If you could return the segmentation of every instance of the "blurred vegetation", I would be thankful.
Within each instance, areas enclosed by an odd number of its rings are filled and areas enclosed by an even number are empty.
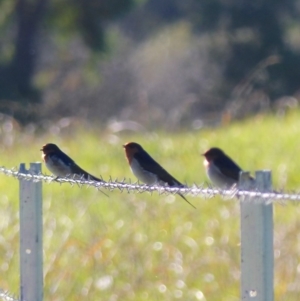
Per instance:
[[[300,66],[299,3],[295,0],[256,1],[192,0],[142,0],[103,1],[97,0],[1,0],[0,5],[0,28],[3,38],[0,43],[0,111],[13,116],[23,124],[72,116],[103,124],[116,120],[133,120],[145,127],[164,127],[168,129],[200,127],[204,125],[217,125],[224,119],[228,120],[245,117],[260,112],[285,106],[294,106],[298,104]]]
[[[58,33],[61,39],[65,38],[65,43],[79,34],[88,47],[95,51],[99,51],[104,50],[106,46],[105,35],[105,23],[110,21],[121,15],[133,6],[135,0],[107,1],[81,0],[13,0],[11,1],[0,1],[0,7],[2,18],[0,16],[0,25],[1,31],[9,36],[9,39],[2,41],[0,55],[3,63],[0,67],[0,96],[2,108],[2,112],[13,114],[20,122],[28,122],[33,117],[38,115],[34,107],[36,103],[40,103],[42,99],[41,90],[37,89],[33,82],[33,78],[36,73],[38,57],[40,56],[42,37],[44,35],[52,35]]]
[[[198,209],[191,207],[178,196],[104,191],[110,195],[105,196],[92,187],[80,187],[53,183],[43,183],[43,200],[44,292],[45,300],[139,300],[194,300],[225,301],[240,300],[240,250],[239,201],[234,199],[187,197]],[[84,124],[62,122],[53,124],[41,133],[32,125],[20,130],[14,120],[2,118],[0,124],[1,157],[6,167],[18,166],[22,162],[27,163],[39,161],[41,154],[39,150],[44,143],[55,142],[80,165],[95,175],[135,181],[124,156],[122,145],[127,141],[140,142],[150,154],[178,179],[190,185],[207,183],[201,153],[213,146],[221,147],[245,169],[250,171],[271,169],[274,188],[285,191],[299,191],[299,164],[296,159],[300,149],[297,139],[300,134],[300,112],[296,110],[280,116],[260,115],[255,118],[213,130],[182,131],[177,133],[144,131],[139,133],[111,129],[104,132]],[[299,203],[290,201],[283,204],[275,203],[274,211],[275,300],[298,301],[300,290],[299,257],[300,252],[299,219],[300,210]],[[15,295],[19,295],[19,208],[18,180],[1,174],[0,260],[0,288]],[[43,165],[43,173],[50,174]]]

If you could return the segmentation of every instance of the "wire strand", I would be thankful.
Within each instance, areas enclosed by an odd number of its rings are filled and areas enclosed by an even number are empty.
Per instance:
[[[160,194],[178,194],[178,193],[194,197],[211,198],[218,195],[223,198],[230,199],[237,197],[241,200],[249,201],[249,199],[255,198],[255,201],[263,201],[267,203],[278,201],[300,201],[300,194],[287,192],[279,193],[281,192],[264,192],[256,190],[247,190],[235,188],[225,190],[213,188],[203,184],[197,185],[195,184],[190,187],[174,187],[155,185],[151,185],[151,186],[137,182],[132,182],[129,178],[126,183],[126,179],[120,180],[114,179],[111,177],[106,181],[101,182],[79,178],[65,177],[65,178],[49,176],[41,173],[37,174],[29,173],[23,173],[16,170],[16,168],[9,169],[2,166],[0,170],[1,173],[7,176],[11,176],[19,180],[23,180],[37,182],[42,182],[51,183],[56,182],[62,184],[67,183],[73,186],[77,185],[80,187],[84,186],[91,187],[98,189],[104,188],[110,191],[117,190],[121,192],[136,193],[143,193],[147,192],[151,193],[156,192]]]

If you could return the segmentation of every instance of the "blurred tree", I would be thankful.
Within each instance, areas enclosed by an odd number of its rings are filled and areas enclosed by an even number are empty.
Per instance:
[[[1,26],[5,27],[6,31],[11,32],[11,28],[13,24],[12,18],[7,17],[9,16],[14,15],[16,32],[14,40],[10,44],[14,43],[14,49],[9,51],[9,55],[1,54],[2,62],[0,69],[0,88],[1,110],[10,113],[15,110],[16,102],[19,101],[26,103],[31,101],[36,102],[39,97],[39,93],[32,86],[31,81],[34,70],[34,66],[36,54],[36,49],[37,31],[46,10],[47,0],[38,0],[32,1],[19,0],[10,2],[14,5],[14,11],[12,6],[8,7],[4,1],[1,2],[1,8],[4,9],[3,15],[9,13],[6,18],[2,18],[2,22]],[[9,102],[13,100],[13,104]],[[3,49],[4,48],[4,44],[2,44]]]
[[[263,89],[273,100],[280,96],[293,93],[300,88],[299,78],[300,74],[300,55],[287,40],[288,33],[291,26],[299,26],[299,1],[293,0],[276,0],[272,1],[264,0],[240,0],[236,1],[230,0],[164,0],[148,0],[127,18],[124,23],[126,33],[139,40],[144,38],[166,24],[173,23],[183,19],[189,20],[196,34],[211,33],[215,38],[219,34],[226,35],[227,41],[226,49],[216,51],[212,49],[211,54],[218,60],[222,59],[224,81],[219,92],[223,98],[232,97],[231,93],[236,85],[247,79],[248,75],[253,75],[253,69],[264,67],[261,73],[255,71],[255,75],[264,75],[252,78],[253,88]],[[276,61],[267,59],[275,55],[282,59]],[[269,65],[264,64],[265,60],[274,62]],[[138,28],[135,23],[139,23]]]
[[[83,39],[88,46],[95,51],[104,51],[106,46],[105,37],[105,24],[129,10],[134,4],[135,0],[21,0],[0,0],[0,31],[14,37],[13,39],[6,39],[0,43],[0,98],[1,102],[0,111],[11,114],[21,121],[25,122],[32,115],[35,104],[39,102],[41,98],[40,92],[33,85],[32,80],[34,75],[36,62],[39,53],[38,42],[41,26],[44,21],[48,25],[43,28],[44,31],[55,31],[63,35],[67,33],[69,38],[79,32]]]

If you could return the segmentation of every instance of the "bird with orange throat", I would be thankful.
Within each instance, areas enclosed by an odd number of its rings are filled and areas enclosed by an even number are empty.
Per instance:
[[[207,175],[210,180],[216,187],[226,189],[230,188],[234,185],[238,183],[240,174],[242,170],[234,161],[219,148],[213,147],[206,151],[203,155],[205,158],[204,162],[204,166],[206,170]],[[250,177],[250,180],[254,182],[254,178]]]
[[[133,142],[129,142],[124,145],[125,153],[127,160],[133,173],[139,180],[148,185],[152,185],[157,184],[167,185],[171,187],[186,187],[182,184],[171,175],[160,165],[142,148],[142,146],[137,143]],[[195,208],[182,194],[178,193],[185,201]]]
[[[46,166],[55,176],[60,177],[66,177],[68,176],[78,178],[82,178],[86,180],[91,180],[99,182],[104,182],[104,181],[90,174],[77,165],[69,156],[62,151],[60,149],[57,145],[52,143],[48,143],[41,148],[43,161],[44,161]]]

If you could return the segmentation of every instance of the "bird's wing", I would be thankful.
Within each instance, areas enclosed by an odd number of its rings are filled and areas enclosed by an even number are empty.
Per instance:
[[[143,153],[136,153],[134,156],[136,160],[138,160],[139,163],[141,167],[142,168],[147,171],[157,175],[159,180],[160,181],[166,183],[170,186],[184,187],[184,185],[183,185],[171,175],[161,166],[147,153]],[[196,207],[189,202],[182,194],[178,193],[183,199],[193,207],[196,209]]]
[[[228,157],[226,157],[219,160],[220,159],[215,159],[215,165],[220,171],[220,172],[228,177],[233,179],[236,181],[240,180],[239,179],[239,175],[242,170],[235,162]]]
[[[84,170],[74,162],[73,162],[72,166],[71,166],[73,174],[79,175],[80,176],[87,180],[92,180],[100,182],[102,182],[104,181],[92,175]]]
[[[63,152],[62,151],[58,153],[55,153],[51,154],[52,158],[56,161],[61,161],[66,165],[70,167],[74,165],[75,163],[70,157]]]
[[[102,182],[102,180],[98,178],[93,176],[84,170],[79,166],[75,163],[75,161],[68,156],[68,155],[63,152],[58,153],[60,154],[54,155],[56,159],[56,160],[52,160],[54,161],[54,164],[57,160],[57,164],[60,164],[58,163],[59,159],[61,161],[71,169],[72,173],[83,177],[84,179],[89,180],[99,181]]]
[[[183,186],[182,184],[171,175],[161,166],[148,154],[148,153],[145,152],[141,153],[136,153],[134,156],[139,163],[141,167],[141,168],[158,176],[159,180],[163,182],[168,184],[170,186]]]

